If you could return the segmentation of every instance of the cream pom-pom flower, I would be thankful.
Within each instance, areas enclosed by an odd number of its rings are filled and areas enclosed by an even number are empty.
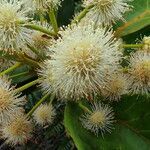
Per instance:
[[[4,77],[0,77],[0,124],[4,123],[9,121],[13,113],[17,111],[18,112],[22,111],[21,105],[22,107],[25,103],[25,97],[20,97],[20,95],[16,93],[14,87],[11,86],[11,79],[10,81],[7,77],[3,76]]]
[[[101,89],[102,96],[105,98],[109,99],[111,101],[118,101],[121,97],[122,95],[130,93],[129,92],[128,90],[130,81],[128,76],[122,73],[117,71],[118,72],[110,73],[112,74],[107,74],[105,77],[105,81]]]
[[[30,30],[26,28],[22,27],[21,23],[23,20],[23,22],[27,21],[27,16],[26,18],[27,12],[27,10],[22,8],[22,2],[18,0],[8,0],[10,1],[5,0],[1,0],[0,3],[0,41],[0,50],[9,52],[10,53],[14,53],[12,52],[20,50],[26,46],[27,45],[25,44],[30,42],[30,36],[31,30]]]
[[[92,25],[86,26],[77,26],[70,28],[69,27],[64,31],[60,32],[61,36],[48,50],[55,52],[51,56],[51,60],[47,60],[41,67],[39,71],[39,75],[45,78],[41,80],[41,85],[44,91],[48,91],[56,93],[62,98],[69,99],[75,99],[77,100],[83,97],[92,97],[98,93],[101,85],[104,80],[104,73],[110,70],[114,70],[118,67],[119,61],[121,57],[121,52],[119,51],[120,39],[119,41],[115,39],[112,30],[107,30],[99,28],[95,30]]]
[[[125,21],[123,17],[124,13],[130,10],[131,10],[132,7],[127,3],[133,0],[84,0],[84,3],[85,7],[89,5],[93,5],[93,7],[89,12],[86,17],[90,20],[91,20],[97,23],[98,24],[110,25],[111,24],[116,22],[116,20],[120,20],[120,19],[124,21]]]
[[[33,117],[37,124],[42,125],[43,126],[47,124],[51,124],[52,123],[54,118],[56,114],[54,109],[52,105],[50,104],[41,104],[35,111],[33,114]]]
[[[113,110],[110,106],[101,104],[100,102],[95,102],[91,107],[91,111],[89,112],[87,112],[80,117],[81,122],[84,128],[85,128],[91,131],[95,134],[98,135],[98,133],[101,133],[102,135],[102,137],[104,133],[107,132],[111,133],[111,131],[113,128],[113,123],[115,122],[114,119],[114,114]]]
[[[10,121],[6,124],[3,125],[0,130],[1,130],[2,136],[2,138],[6,140],[6,144],[7,143],[11,145],[14,146],[18,144],[25,144],[27,141],[28,140],[32,137],[33,126],[31,122],[24,114],[19,113],[11,117]]]
[[[135,94],[139,94],[148,95],[150,94],[150,53],[138,51],[132,55],[130,61],[129,68],[130,66],[129,70],[130,78],[130,89],[131,93]]]

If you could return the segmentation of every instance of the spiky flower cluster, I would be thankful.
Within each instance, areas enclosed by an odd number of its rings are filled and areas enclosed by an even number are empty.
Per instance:
[[[33,129],[32,126],[31,122],[30,122],[24,114],[18,113],[20,114],[18,114],[13,117],[12,116],[8,123],[2,126],[1,130],[2,134],[2,138],[5,139],[6,139],[6,143],[11,144],[13,146],[18,144],[22,144],[26,143],[29,138],[31,138],[31,133]]]
[[[20,97],[20,95],[19,95],[15,92],[14,87],[11,87],[11,82],[7,77],[3,76],[4,77],[0,77],[0,124],[7,122],[8,122],[11,117],[13,113],[17,112],[21,112],[22,110],[23,109],[19,107],[22,106],[25,104],[25,97]]]
[[[22,7],[22,2],[18,0],[11,0],[7,1],[5,0],[1,0],[0,3],[0,41],[0,50],[12,53],[15,51],[16,51],[20,50],[26,46],[26,43],[30,42],[30,36],[29,36],[31,32],[29,29],[22,27],[21,22],[25,22],[27,20],[26,16],[27,14],[27,10]]]
[[[129,83],[130,79],[128,82],[128,78],[125,74],[118,72],[113,72],[115,73],[108,74],[106,75],[104,84],[103,85],[101,89],[102,95],[103,97],[107,98],[112,101],[116,101],[120,99],[122,95],[127,94],[129,93],[128,89],[129,87]]]
[[[32,126],[31,125],[30,120],[29,122],[24,114],[24,111],[22,107],[25,103],[25,97],[20,97],[20,93],[19,95],[15,90],[14,87],[11,86],[11,82],[7,77],[3,76],[4,77],[0,77],[0,122],[1,130],[0,128],[1,134],[1,138],[6,139],[6,142],[9,144],[13,145],[18,144],[22,144],[30,137],[29,134],[31,131]]]
[[[130,93],[135,94],[140,94],[149,96],[150,90],[150,37],[145,36],[142,41],[141,43],[137,43],[143,45],[140,48],[136,49],[136,52],[131,54],[130,60],[129,63],[129,76],[130,84],[129,89]]]
[[[34,120],[38,123],[36,124],[42,125],[42,126],[47,124],[51,124],[52,123],[54,118],[56,114],[54,109],[52,105],[50,104],[43,104],[39,106],[35,111],[33,115]]]
[[[144,52],[138,52],[134,53],[131,57],[130,62],[130,66],[129,64],[130,68],[129,70],[130,78],[130,91],[135,94],[138,94],[149,95],[150,89],[150,53]]]
[[[97,101],[99,97],[103,100],[116,101],[120,100],[122,95],[129,94],[140,94],[149,96],[150,90],[150,37],[144,37],[142,42],[136,45],[122,44],[121,39],[116,39],[112,26],[116,21],[120,20],[125,21],[123,15],[132,8],[129,4],[132,0],[83,0],[86,9],[76,16],[72,23],[65,28],[58,27],[55,13],[62,0],[0,0],[0,50],[5,52],[2,56],[8,57],[13,56],[15,61],[22,61],[19,64],[27,64],[26,69],[33,71],[20,73],[14,76],[21,77],[34,71],[34,78],[38,74],[40,78],[17,89],[13,86],[11,82],[6,76],[1,75],[9,73],[18,67],[18,64],[13,66],[0,74],[0,139],[5,140],[9,144],[13,146],[20,144],[25,144],[32,136],[33,126],[30,118],[33,118],[35,123],[39,125],[44,126],[52,123],[57,113],[52,105],[53,97],[50,98],[50,103],[43,103],[50,95],[55,96],[59,99],[76,101],[79,108],[84,112],[80,118],[81,124],[87,129],[98,135],[100,132],[103,137],[105,132],[111,133],[114,121],[114,111],[110,106]],[[25,103],[25,97],[21,96],[20,92],[36,84],[39,81],[45,94],[26,115],[23,107]],[[124,60],[128,57],[123,57],[122,47],[129,48],[135,46],[137,51],[133,53],[129,56],[130,59],[128,65],[124,64]],[[83,101],[86,100],[86,104],[92,104],[90,110]],[[6,67],[6,60],[1,57],[0,63],[4,61]],[[35,72],[36,67],[38,67],[38,73]],[[0,64],[2,69],[2,64]]]
[[[91,106],[91,111],[88,112],[83,115],[82,116],[80,119],[83,126],[84,127],[89,130],[96,134],[97,136],[100,131],[103,137],[103,135],[106,131],[107,132],[111,133],[112,127],[113,129],[114,117],[114,113],[111,107],[110,107],[106,105],[104,105],[99,102],[95,103]]]
[[[93,5],[93,7],[89,12],[87,15],[87,18],[93,21],[98,24],[110,25],[111,24],[117,22],[115,21],[122,19],[120,20],[125,21],[123,17],[124,13],[130,10],[131,8],[131,6],[127,3],[133,0],[84,0],[84,3],[85,7],[89,5]]]
[[[104,74],[110,70],[114,70],[118,68],[120,57],[121,59],[121,54],[119,50],[120,41],[117,41],[114,37],[113,39],[113,34],[112,30],[108,30],[99,28],[95,30],[92,25],[86,26],[76,26],[71,28],[69,27],[64,31],[60,32],[61,36],[56,42],[53,46],[51,46],[49,50],[54,52],[51,60],[47,60],[44,65],[43,64],[39,73],[40,76],[44,77],[44,81],[42,78],[41,84],[44,90],[51,91],[58,94],[62,99],[65,98],[78,99],[84,97],[89,98],[87,97],[92,97],[100,91],[101,86],[105,79]]]

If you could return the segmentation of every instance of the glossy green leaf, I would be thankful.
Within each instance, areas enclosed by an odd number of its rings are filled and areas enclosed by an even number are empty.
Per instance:
[[[150,99],[146,97],[138,96],[125,96],[127,97],[123,97],[121,101],[118,103],[116,103],[114,108],[116,112],[117,116],[115,117],[123,121],[123,123],[124,123],[129,126],[134,130],[136,130],[139,135],[142,136],[148,140],[150,140]]]
[[[126,14],[125,18],[127,22],[123,23],[122,21],[118,26],[118,27],[116,31],[116,35],[119,36],[124,36],[137,31],[149,25],[150,25],[150,0],[135,0],[130,4],[133,6],[133,10],[130,12],[126,13]]]

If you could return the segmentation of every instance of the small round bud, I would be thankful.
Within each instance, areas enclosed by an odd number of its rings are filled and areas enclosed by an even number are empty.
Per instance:
[[[108,99],[112,101],[117,101],[122,97],[120,96],[126,94],[130,91],[128,91],[129,83],[130,82],[127,77],[127,76],[122,73],[116,72],[115,73],[107,74],[105,80],[101,89],[102,95],[103,97]]]
[[[111,129],[113,128],[112,125],[113,127],[114,118],[114,114],[112,108],[107,105],[103,105],[99,102],[100,103],[94,103],[92,107],[91,108],[91,112],[85,113],[80,119],[82,123],[83,127],[84,127],[89,130],[93,132],[94,132],[97,136],[100,131],[102,135],[102,137],[104,133],[107,132],[111,133]]]
[[[134,94],[138,94],[149,95],[150,89],[150,53],[144,52],[137,52],[131,56],[130,62],[129,66],[130,66],[129,70],[130,78],[130,91]]]
[[[33,115],[34,120],[38,123],[36,124],[42,125],[42,126],[47,124],[51,124],[52,123],[54,118],[56,114],[54,109],[52,105],[50,104],[41,104],[35,111]]]

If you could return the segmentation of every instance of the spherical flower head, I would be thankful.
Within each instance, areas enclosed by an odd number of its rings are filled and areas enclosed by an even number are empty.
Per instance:
[[[138,94],[149,95],[150,89],[150,53],[144,52],[137,52],[131,56],[130,63],[130,70],[129,68],[130,80],[131,84],[130,85],[130,91],[134,94]]]
[[[98,93],[101,85],[104,80],[104,72],[116,69],[118,66],[121,55],[119,48],[120,42],[113,38],[113,33],[111,30],[107,30],[99,28],[94,30],[92,25],[87,26],[77,26],[73,28],[69,28],[64,31],[60,32],[61,36],[50,48],[49,50],[55,52],[51,56],[51,60],[48,60],[43,66],[39,72],[39,75],[46,78],[42,80],[41,84],[44,90],[55,92],[59,95],[61,99],[75,99],[77,100],[84,97],[92,97]]]
[[[31,9],[31,10],[35,11],[44,12],[48,10],[50,10],[54,8],[55,9],[57,9],[58,6],[60,6],[62,0],[25,0],[24,3],[26,6],[26,7],[30,7]]]
[[[116,21],[122,19],[120,20],[125,21],[123,17],[124,13],[130,10],[131,8],[131,6],[127,3],[133,0],[85,0],[84,3],[85,7],[89,5],[93,5],[93,7],[89,12],[87,15],[88,18],[93,21],[98,23],[99,24],[109,25],[116,22]]]
[[[106,132],[112,133],[111,132],[112,128],[113,130],[114,117],[114,113],[112,109],[112,108],[107,105],[104,105],[98,102],[97,102],[93,104],[91,108],[91,111],[84,114],[80,119],[83,126],[85,128],[89,130],[97,135],[98,135],[99,131],[102,135]]]
[[[42,125],[43,126],[47,124],[51,124],[52,123],[54,118],[56,114],[54,109],[52,105],[50,104],[43,104],[39,106],[35,111],[33,115],[34,120],[38,123],[36,124]]]
[[[31,31],[30,30],[23,27],[22,26],[20,22],[25,21],[27,20],[26,15],[26,10],[22,8],[22,4],[21,1],[17,0],[12,0],[8,1],[4,0],[1,0],[0,3],[0,41],[0,50],[7,51],[10,53],[12,53],[15,51],[17,51],[26,46],[26,43],[30,41],[30,35]]]
[[[2,137],[4,139],[6,139],[6,143],[10,144],[10,145],[14,146],[18,144],[24,144],[28,141],[27,140],[31,138],[31,135],[33,128],[31,121],[30,122],[24,114],[17,114],[19,115],[12,116],[11,120],[7,124],[3,125],[1,129]]]
[[[14,87],[11,86],[11,82],[7,77],[3,76],[4,77],[0,77],[0,124],[3,123],[8,122],[10,119],[12,115],[15,111],[22,111],[22,108],[19,107],[22,106],[25,104],[25,97],[20,97],[20,95],[15,92]]]
[[[118,72],[113,72],[115,73],[107,74],[105,80],[105,81],[101,89],[102,95],[105,98],[109,99],[111,101],[118,101],[121,97],[123,95],[128,93],[128,89],[130,80],[128,80],[128,78],[125,74]]]

